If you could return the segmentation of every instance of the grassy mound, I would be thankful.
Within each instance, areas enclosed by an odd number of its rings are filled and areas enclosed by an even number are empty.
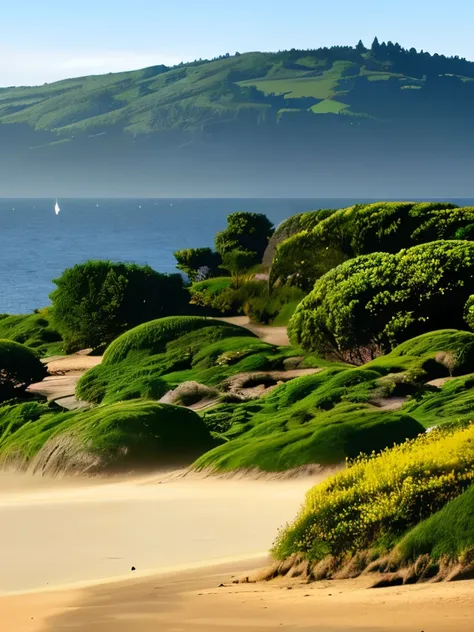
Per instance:
[[[452,379],[441,390],[424,384],[435,378],[474,371],[474,364],[470,350],[474,341],[474,334],[455,330],[443,330],[422,335],[404,343],[385,356],[358,368],[320,362],[322,373],[297,378],[279,387],[260,401],[235,405],[223,404],[204,414],[203,419],[210,429],[223,435],[228,441],[199,459],[195,467],[228,470],[249,467],[277,471],[313,463],[336,464],[365,452],[377,451],[415,436],[429,426],[470,418],[474,402],[471,386],[474,380],[468,376]],[[312,358],[312,365],[317,366],[317,359]],[[389,405],[395,401],[395,409]]]
[[[423,427],[414,419],[407,415],[379,410],[367,403],[380,377],[379,372],[362,368],[346,369],[338,367],[332,367],[313,375],[302,376],[280,386],[262,400],[236,405],[225,404],[205,413],[203,419],[212,431],[222,433],[229,441],[203,456],[196,462],[195,467],[228,470],[243,468],[257,468],[267,471],[279,471],[313,463],[328,465],[341,463],[347,457],[355,457],[361,452],[377,451],[423,432]]]
[[[168,342],[196,330],[211,326],[234,331],[234,336],[243,335],[244,329],[221,321],[217,322],[206,318],[191,316],[178,316],[176,317],[167,317],[142,324],[118,337],[107,349],[103,359],[103,365],[113,365],[125,360],[130,354],[143,351],[150,355],[164,352]]]
[[[184,382],[191,381],[210,386],[215,386],[236,373],[268,369],[282,363],[288,352],[264,343],[243,328],[212,319],[193,317],[178,317],[164,319],[140,326],[117,339],[106,352],[102,364],[87,372],[78,383],[77,394],[79,398],[96,403],[108,403],[139,398],[159,399],[169,390]]]
[[[212,278],[202,281],[194,283],[190,288],[191,295],[197,293],[201,293],[205,292],[210,295],[215,295],[232,286],[232,277],[215,277],[217,278]]]
[[[0,462],[4,467],[13,466],[45,474],[74,473],[78,474],[135,468],[155,468],[165,465],[180,465],[188,463],[199,454],[213,446],[212,438],[198,415],[187,409],[151,402],[136,401],[101,407],[88,411],[75,412],[56,412],[46,405],[33,402],[0,408]]]
[[[273,548],[273,555],[280,560],[296,556],[315,564],[331,559],[330,565],[316,567],[314,572],[317,576],[325,568],[333,571],[353,558],[362,551],[370,551],[367,561],[383,554],[397,543],[407,531],[439,510],[469,487],[474,480],[474,424],[462,428],[437,430],[385,451],[379,455],[359,457],[344,471],[318,485],[308,492],[305,504],[295,522],[281,532]]]
[[[445,329],[426,333],[406,341],[399,345],[388,354],[380,357],[364,366],[375,368],[382,367],[392,372],[410,371],[413,376],[417,372],[427,379],[432,379],[454,375],[461,375],[474,372],[474,333],[452,329]]]
[[[37,313],[25,315],[0,315],[0,338],[12,340],[25,345],[37,351],[42,357],[46,357],[62,353],[62,340],[60,334],[52,327],[49,314],[48,309],[44,309]]]
[[[448,503],[439,511],[413,528],[399,543],[394,556],[398,563],[403,566],[415,563],[420,556],[428,555],[431,561],[438,561],[446,557],[453,562],[462,562],[470,552],[474,550],[474,522],[472,518],[474,514],[474,486],[471,486],[461,495]]]

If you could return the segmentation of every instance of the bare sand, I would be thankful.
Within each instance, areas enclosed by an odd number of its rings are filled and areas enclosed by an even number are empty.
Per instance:
[[[44,360],[50,375],[40,382],[36,383],[30,385],[27,390],[33,393],[44,395],[48,401],[55,401],[66,409],[74,409],[83,408],[89,405],[85,402],[81,402],[75,398],[75,391],[77,383],[81,376],[88,370],[98,365],[102,360],[102,356],[91,356],[86,354],[91,350],[85,350],[85,351],[65,356],[59,356],[48,358]]]
[[[290,343],[286,327],[275,327],[251,323],[247,316],[237,316],[235,317],[230,317],[218,318],[220,320],[240,326],[247,329],[256,335],[265,342],[278,346],[290,346]]]
[[[279,528],[294,517],[303,501],[305,491],[323,475],[284,481],[246,480],[220,480],[147,476],[130,480],[78,482],[62,481],[39,484],[33,476],[0,474],[0,569],[0,593],[35,590],[70,584],[128,576],[133,565],[139,573],[152,573],[175,567],[214,562],[221,559],[254,557],[267,553]]]
[[[449,584],[429,584],[370,590],[367,579],[334,581],[309,584],[289,580],[254,584],[233,584],[233,577],[254,569],[255,561],[234,563],[159,576],[65,591],[36,593],[0,598],[0,615],[3,629],[18,632],[56,632],[68,630],[102,632],[221,632],[288,630],[300,632],[471,632],[474,609],[474,581]]]
[[[0,476],[0,561],[0,629],[15,632],[40,632],[74,630],[97,632],[177,632],[290,630],[294,632],[471,632],[474,612],[474,581],[367,590],[373,578],[307,584],[299,580],[277,580],[272,582],[233,584],[236,577],[242,578],[267,563],[264,552],[268,550],[279,526],[294,517],[306,490],[317,480],[317,476],[289,481],[227,481],[184,479],[154,475],[128,480],[95,481],[75,480],[51,481],[5,474]]]

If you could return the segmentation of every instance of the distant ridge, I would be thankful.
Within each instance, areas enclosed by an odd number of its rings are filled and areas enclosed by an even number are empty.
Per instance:
[[[0,89],[0,153],[14,179],[26,174],[31,185],[46,184],[51,168],[60,168],[72,188],[68,193],[78,194],[77,185],[94,164],[98,166],[88,184],[95,190],[103,178],[115,177],[118,194],[135,194],[138,173],[145,193],[179,195],[179,186],[191,186],[190,194],[210,194],[217,175],[221,194],[232,194],[232,185],[247,186],[244,194],[272,194],[271,183],[279,173],[273,194],[280,195],[278,188],[286,187],[288,195],[370,195],[368,186],[364,191],[353,188],[372,170],[388,184],[407,179],[407,185],[425,183],[418,196],[444,194],[427,190],[430,185],[446,184],[444,195],[468,195],[468,190],[456,190],[471,167],[471,146],[474,124],[471,114],[474,103],[474,63],[463,59],[402,48],[399,44],[381,43],[376,38],[369,49],[361,42],[355,47],[348,46],[279,52],[226,55],[213,60],[201,60],[172,67],[160,65],[136,71],[71,79],[41,86]],[[172,190],[156,190],[160,176],[167,179]],[[452,152],[450,160],[440,155],[433,161],[432,150]],[[315,190],[315,177],[328,188]],[[392,170],[399,170],[396,181]],[[373,191],[374,198],[384,191]]]

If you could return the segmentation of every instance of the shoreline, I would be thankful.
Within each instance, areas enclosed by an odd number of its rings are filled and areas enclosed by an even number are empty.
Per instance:
[[[59,590],[25,593],[0,597],[0,613],[6,629],[18,632],[59,632],[66,629],[112,632],[174,632],[201,632],[205,630],[261,632],[280,628],[300,632],[368,632],[373,630],[379,632],[445,632],[449,630],[467,632],[472,629],[472,612],[474,608],[474,580],[446,584],[423,584],[368,590],[368,583],[374,578],[314,582],[310,584],[296,579],[233,585],[234,578],[256,569],[258,558],[245,560],[208,565],[145,577],[135,577],[122,581],[104,582],[86,587],[65,587]]]

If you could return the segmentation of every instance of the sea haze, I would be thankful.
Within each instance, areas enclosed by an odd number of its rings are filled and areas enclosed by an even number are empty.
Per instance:
[[[227,214],[238,211],[264,212],[276,225],[292,214],[319,208],[336,208],[367,200],[343,199],[234,199],[100,199],[96,200],[78,199],[59,199],[61,211],[57,217],[54,212],[54,199],[0,199],[0,313],[26,313],[49,304],[48,294],[55,288],[52,282],[66,268],[89,259],[101,259],[148,264],[158,271],[176,272],[173,252],[178,249],[191,247],[212,246],[214,235],[225,227]],[[472,205],[474,200],[452,200],[461,205]]]

